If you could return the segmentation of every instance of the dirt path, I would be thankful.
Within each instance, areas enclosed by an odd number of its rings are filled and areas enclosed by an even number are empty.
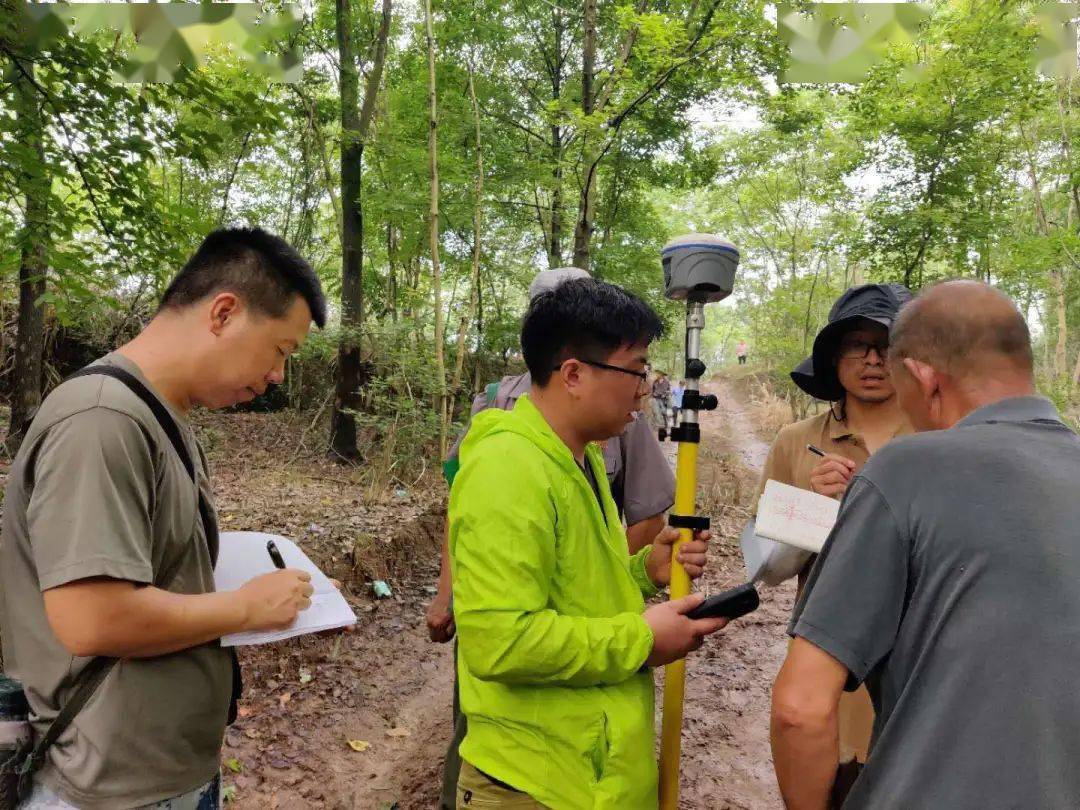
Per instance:
[[[442,759],[450,735],[452,647],[428,642],[423,615],[436,574],[435,520],[407,522],[395,540],[417,551],[393,578],[395,597],[375,602],[367,592],[349,594],[361,620],[356,632],[336,639],[314,638],[244,653],[247,688],[240,721],[228,732],[225,757],[227,782],[235,788],[233,802],[237,808],[434,808],[437,803]],[[761,609],[733,625],[689,660],[682,763],[682,808],[771,810],[780,806],[771,765],[768,738],[769,691],[787,645],[783,632],[792,605],[793,589],[763,590]],[[699,477],[701,512],[712,516],[717,542],[702,590],[716,592],[745,579],[737,542],[768,446],[755,437],[742,403],[722,380],[710,386],[722,403],[717,411],[704,415]],[[321,490],[306,488],[292,494],[300,504],[297,531],[322,528],[304,523],[312,502],[326,502]],[[251,499],[251,483],[238,471],[236,503]],[[309,533],[310,543],[333,544]],[[228,511],[229,478],[224,483]],[[338,562],[335,574],[347,575]],[[365,750],[352,750],[350,740]]]

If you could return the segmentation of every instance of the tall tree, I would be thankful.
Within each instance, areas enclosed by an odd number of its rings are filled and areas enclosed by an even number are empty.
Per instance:
[[[364,146],[376,107],[376,99],[383,72],[392,15],[392,0],[383,0],[381,22],[370,49],[370,67],[366,79],[362,108],[359,99],[359,71],[354,40],[354,18],[350,0],[336,0],[336,27],[338,51],[341,116],[341,136],[340,159],[342,219],[341,238],[342,269],[341,286],[341,327],[335,397],[331,420],[331,447],[336,454],[345,459],[357,459],[359,455],[354,414],[361,408],[360,389],[365,381],[361,351],[361,336],[363,324],[363,210],[361,196]]]
[[[424,0],[428,69],[428,153],[430,186],[429,207],[429,241],[433,288],[435,329],[434,350],[436,373],[436,389],[437,413],[441,414],[439,447],[441,457],[446,454],[448,419],[444,342],[444,317],[442,303],[440,252],[438,147],[437,134],[438,120],[437,101],[435,39],[433,28],[432,0]]]
[[[45,331],[44,297],[46,290],[50,180],[45,160],[44,143],[45,137],[41,97],[34,86],[33,66],[31,62],[15,58],[13,77],[18,131],[23,150],[20,166],[20,184],[24,205],[24,224],[20,240],[18,324],[15,351],[14,381],[11,403],[11,419],[7,441],[8,451],[14,454],[20,445],[31,415],[40,403],[43,384],[43,358]]]
[[[480,272],[484,203],[484,167],[481,116],[475,88],[475,74],[473,58],[468,59],[468,90],[474,120],[475,134],[476,169],[474,184],[474,203],[469,304],[461,316],[457,340],[454,370],[449,390],[449,395],[444,403],[443,423],[447,424],[451,420],[453,404],[461,387],[466,351],[466,340],[470,324],[478,311],[480,291]]]

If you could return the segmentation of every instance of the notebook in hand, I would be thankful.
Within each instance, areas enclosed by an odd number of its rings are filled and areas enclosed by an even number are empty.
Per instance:
[[[839,508],[839,501],[773,480],[768,480],[759,502],[756,523],[756,535],[816,553],[820,551],[835,522]]]
[[[356,616],[342,595],[326,576],[295,543],[284,537],[257,532],[222,532],[220,536],[220,551],[214,573],[216,589],[220,591],[237,589],[254,577],[273,572],[276,568],[267,551],[267,540],[274,541],[287,567],[309,571],[314,592],[311,597],[311,606],[300,613],[290,628],[276,631],[252,631],[236,633],[224,636],[221,641],[222,646],[238,646],[270,643],[309,633],[319,632],[355,624]]]

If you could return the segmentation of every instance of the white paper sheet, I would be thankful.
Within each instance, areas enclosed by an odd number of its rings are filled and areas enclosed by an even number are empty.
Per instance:
[[[237,589],[253,578],[276,570],[267,550],[267,542],[273,539],[287,568],[309,571],[314,590],[311,607],[301,612],[291,627],[279,631],[245,632],[224,636],[221,641],[222,646],[239,646],[271,643],[300,635],[349,626],[356,622],[356,616],[340,592],[296,544],[284,537],[257,532],[223,532],[220,536],[220,549],[214,574],[216,590],[220,591]]]
[[[837,500],[769,479],[759,502],[756,524],[756,535],[816,553],[820,552],[837,518],[839,504]]]

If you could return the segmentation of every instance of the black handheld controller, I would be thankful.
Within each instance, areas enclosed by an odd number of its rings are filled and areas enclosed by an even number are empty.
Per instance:
[[[688,618],[695,620],[705,618],[724,618],[733,619],[743,616],[757,609],[760,603],[758,594],[752,583],[748,583],[707,598],[702,604],[686,614]]]

